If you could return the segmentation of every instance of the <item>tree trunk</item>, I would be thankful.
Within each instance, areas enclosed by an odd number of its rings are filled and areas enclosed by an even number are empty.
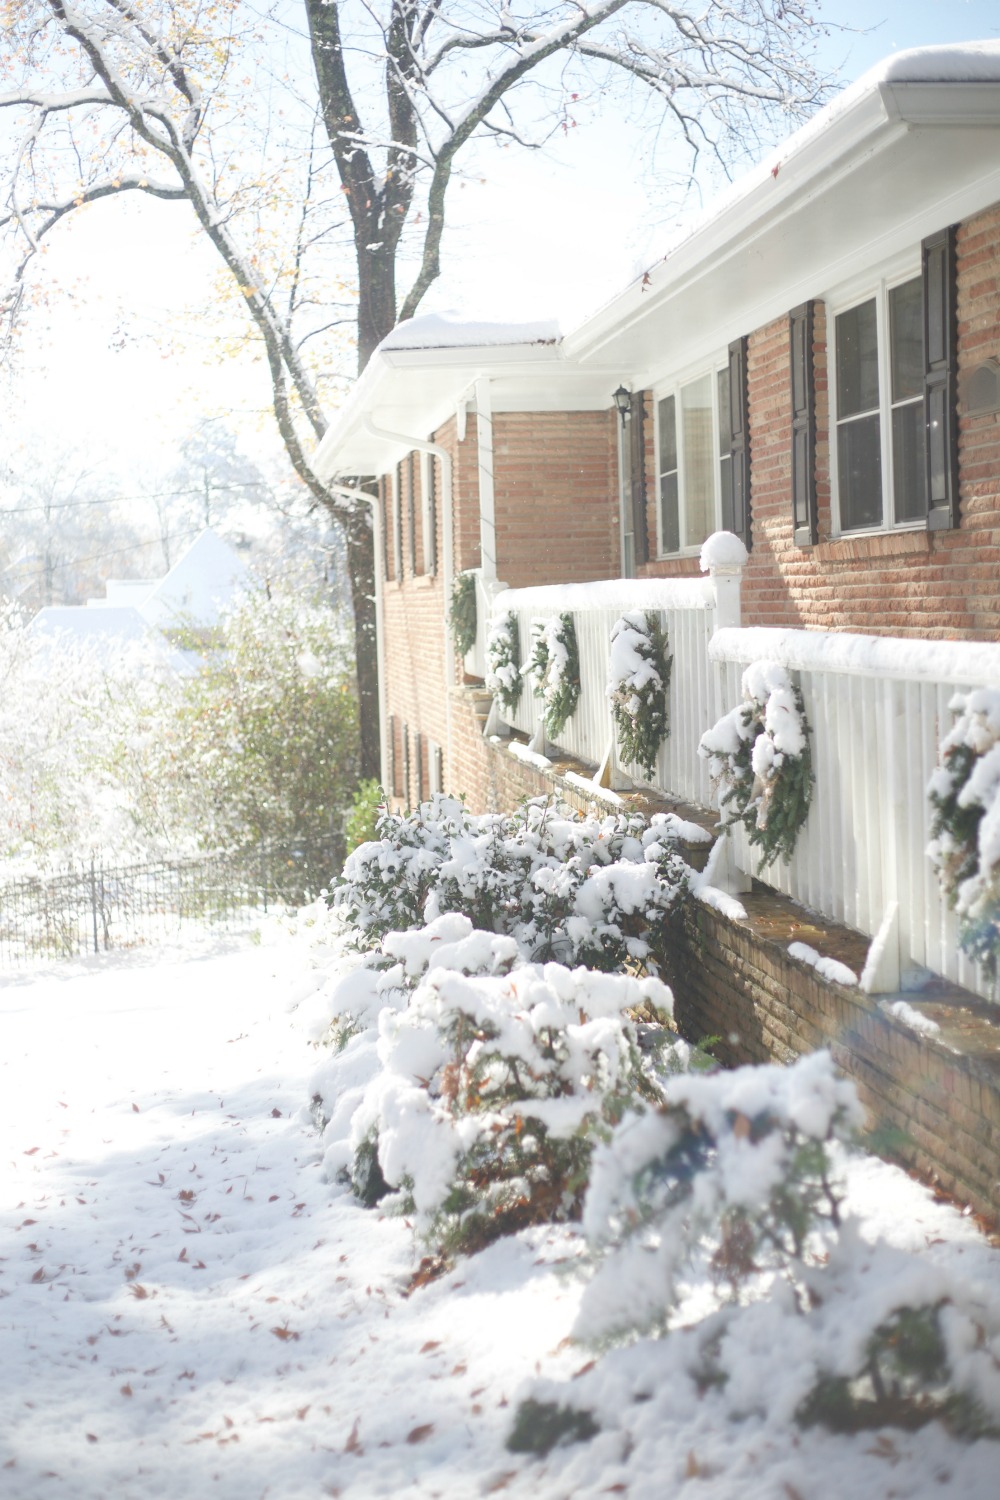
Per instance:
[[[356,242],[359,296],[358,317],[358,374],[362,374],[376,347],[395,327],[397,319],[395,277],[395,247],[380,246],[376,249],[366,251],[365,247]]]
[[[377,665],[377,645],[375,608],[374,541],[371,515],[368,507],[359,504],[348,518],[339,513],[345,531],[355,631],[356,670],[358,687],[360,772],[361,778],[381,780],[380,701]]]

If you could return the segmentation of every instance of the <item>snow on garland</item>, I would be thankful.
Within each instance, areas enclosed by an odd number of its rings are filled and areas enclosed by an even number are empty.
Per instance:
[[[531,655],[525,671],[534,683],[533,692],[542,700],[545,731],[550,738],[556,739],[577,708],[581,691],[579,652],[574,621],[571,613],[563,613],[558,616],[534,622]]]
[[[477,611],[475,574],[470,571],[458,573],[454,579],[448,617],[454,647],[458,657],[464,657],[475,643],[477,632]]]
[[[808,813],[814,780],[806,717],[801,692],[780,664],[764,661],[748,665],[742,680],[743,703],[722,717],[700,740],[699,755],[708,761],[712,777],[720,792],[720,809],[724,828],[742,822],[748,833],[750,844],[761,850],[761,870],[780,857],[789,860]]]
[[[512,611],[507,611],[492,626],[488,637],[486,651],[487,662],[486,685],[500,705],[509,715],[514,713],[520,700],[522,687],[520,636],[517,615]]]
[[[961,947],[996,980],[1000,963],[1000,690],[980,689],[953,696],[951,707],[957,719],[941,745],[941,764],[934,772],[926,790],[932,809],[931,838],[927,852],[937,872],[945,896],[958,915]]]
[[[637,764],[650,779],[660,747],[669,733],[668,695],[672,665],[666,632],[654,611],[642,613],[626,613],[619,618],[612,629],[607,692],[617,733],[620,758],[626,764]]]

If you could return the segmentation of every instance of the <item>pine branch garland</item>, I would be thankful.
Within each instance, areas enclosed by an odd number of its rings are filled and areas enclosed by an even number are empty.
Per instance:
[[[630,613],[621,616],[612,629],[610,679],[607,690],[617,735],[620,760],[626,764],[638,764],[647,779],[652,779],[659,750],[669,733],[669,689],[673,660],[669,653],[667,634],[654,611]]]
[[[456,574],[453,584],[448,619],[456,654],[463,658],[475,644],[477,632],[477,613],[475,572],[467,571]]]
[[[487,664],[486,685],[506,714],[512,715],[516,710],[521,697],[522,687],[520,635],[517,615],[512,611],[507,611],[493,626],[487,642]]]
[[[544,702],[543,720],[546,734],[555,741],[578,707],[581,690],[579,652],[574,621],[571,613],[563,613],[556,618],[535,622],[531,654],[526,673],[532,678],[534,694]]]

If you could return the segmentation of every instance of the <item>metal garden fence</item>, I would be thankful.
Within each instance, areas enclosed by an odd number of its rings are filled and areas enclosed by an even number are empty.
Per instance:
[[[108,866],[97,856],[77,867],[55,875],[26,878],[0,884],[0,968],[10,968],[35,959],[65,957],[172,940],[194,925],[225,931],[245,930],[274,908],[294,908],[317,896],[339,868],[343,853],[327,843],[280,850],[264,846],[238,853]]]

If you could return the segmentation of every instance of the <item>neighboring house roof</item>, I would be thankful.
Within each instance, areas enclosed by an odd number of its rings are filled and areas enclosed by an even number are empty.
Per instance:
[[[231,547],[209,528],[203,531],[170,571],[160,580],[117,580],[109,582],[107,599],[89,599],[86,606],[43,607],[28,626],[34,634],[57,635],[64,632],[77,639],[96,642],[103,655],[112,655],[131,644],[172,628],[210,629],[218,624],[222,609],[239,589],[245,587],[251,576],[246,564]],[[169,660],[181,670],[189,670],[197,658],[189,651],[170,651]]]
[[[189,624],[194,627],[211,627],[217,624],[223,607],[250,579],[250,570],[241,557],[210,528],[206,528],[165,577],[155,584],[144,601],[137,606],[148,623],[162,629]]]
[[[621,382],[638,389],[699,357],[859,273],[915,246],[925,235],[1000,201],[1000,41],[916,49],[894,55],[855,82],[751,172],[736,182],[661,260],[564,339],[540,325],[460,325],[448,317],[417,319],[398,328],[379,346],[319,449],[316,464],[325,475],[385,472],[405,451],[399,443],[371,435],[366,423],[425,436],[463,401],[477,378],[490,376],[492,411],[607,409],[612,389]]]

